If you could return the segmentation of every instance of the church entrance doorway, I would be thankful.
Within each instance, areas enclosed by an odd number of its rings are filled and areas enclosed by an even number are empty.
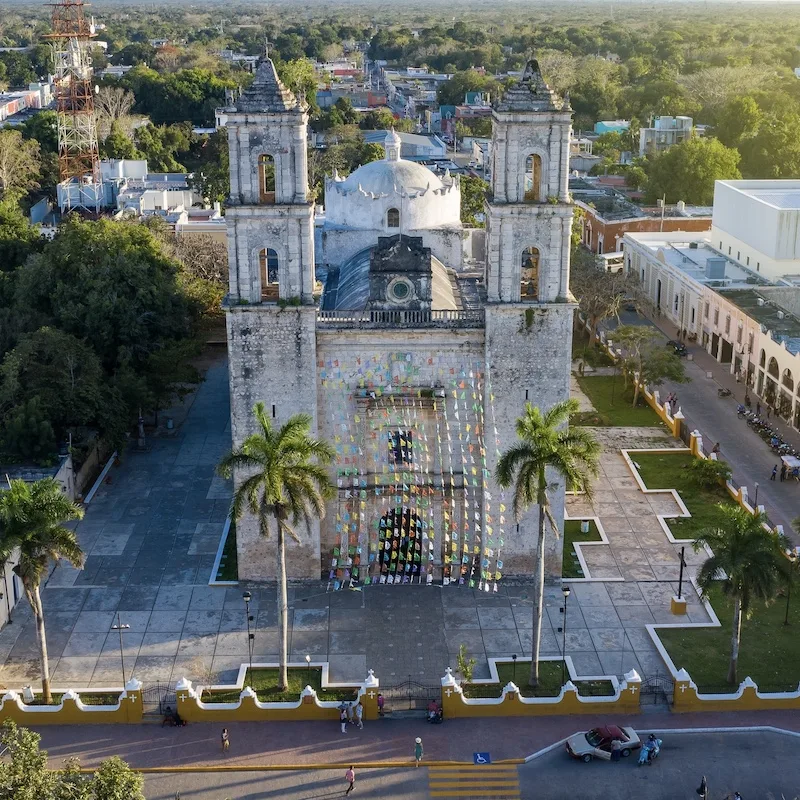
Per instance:
[[[379,524],[379,582],[391,584],[425,583],[427,570],[428,534],[427,523],[420,519],[416,512],[406,507],[398,507],[390,510],[381,517]],[[423,540],[426,546],[423,551]]]

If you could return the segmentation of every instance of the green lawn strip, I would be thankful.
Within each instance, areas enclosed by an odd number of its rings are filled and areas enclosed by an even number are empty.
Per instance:
[[[562,573],[562,577],[569,578],[580,578],[585,577],[578,561],[577,554],[574,547],[574,542],[581,542],[602,541],[594,519],[589,521],[589,533],[581,533],[581,520],[571,520],[564,521],[564,539]]]
[[[790,626],[783,626],[786,604],[785,595],[769,606],[759,604],[753,607],[751,616],[743,622],[738,669],[739,681],[749,676],[758,684],[760,691],[767,692],[796,691],[800,680],[800,596],[790,614]],[[716,587],[709,598],[722,627],[697,629],[656,629],[676,668],[685,668],[702,693],[729,693],[739,688],[726,683],[730,652],[733,612],[732,603]]]
[[[613,361],[604,350],[596,344],[590,346],[588,336],[581,332],[575,332],[573,336],[572,345],[572,361],[582,360],[588,365],[592,367],[600,367],[613,366]]]
[[[676,489],[692,516],[688,518],[669,518],[668,523],[674,537],[678,539],[694,539],[704,528],[720,526],[721,522],[720,504],[734,506],[735,502],[722,484],[711,488],[700,488],[689,481],[689,467],[695,457],[689,453],[678,453],[666,451],[660,453],[631,453],[630,457],[639,468],[639,473],[648,489]]]
[[[119,693],[97,693],[79,692],[80,699],[84,705],[116,705],[119,701]],[[50,705],[60,705],[64,692],[52,692],[52,697],[53,701]],[[44,702],[41,694],[35,694],[34,699],[29,705],[36,706],[49,705]]]
[[[639,405],[632,407],[632,396],[630,387],[625,388],[623,376],[591,376],[577,377],[578,384],[593,406],[596,412],[608,421],[608,426],[639,427],[657,427],[663,424],[658,416],[640,395]]]
[[[540,681],[537,687],[531,687],[528,682],[529,677],[530,661],[518,661],[515,672],[513,663],[503,663],[497,664],[499,683],[483,684],[469,684],[463,686],[464,696],[470,698],[496,698],[501,696],[503,688],[511,681],[519,687],[522,697],[557,697],[562,688],[562,661],[543,661],[539,663]],[[615,694],[611,681],[599,681],[574,681],[581,696],[607,696]]]
[[[289,668],[288,673],[288,689],[284,693],[277,689],[278,668],[257,668],[247,671],[243,685],[252,687],[256,692],[258,699],[263,702],[296,702],[304,688],[308,685],[315,689],[320,700],[355,700],[357,693],[355,689],[321,689],[322,671],[318,668]],[[204,692],[202,698],[203,702],[224,703],[233,703],[238,702],[241,690]]]
[[[230,525],[216,577],[216,581],[238,581],[238,560],[236,540],[236,523],[232,519]]]

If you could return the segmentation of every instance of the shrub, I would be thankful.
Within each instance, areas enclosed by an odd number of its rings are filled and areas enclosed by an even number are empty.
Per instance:
[[[732,471],[729,465],[724,461],[700,458],[696,458],[691,464],[689,468],[689,477],[692,483],[703,488],[711,488],[727,481],[731,478]]]

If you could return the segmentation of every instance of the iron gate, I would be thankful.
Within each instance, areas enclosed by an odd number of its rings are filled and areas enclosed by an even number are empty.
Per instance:
[[[404,683],[387,687],[381,687],[381,692],[384,698],[386,710],[390,712],[395,711],[425,710],[432,699],[439,703],[441,702],[441,686],[427,686],[410,679]]]
[[[643,705],[671,705],[673,701],[674,689],[674,683],[671,677],[657,673],[654,675],[646,678],[642,681],[640,689],[640,703]]]
[[[168,706],[172,711],[176,711],[176,693],[173,685],[168,683],[156,683],[144,687],[142,691],[143,709],[144,715],[164,715]]]

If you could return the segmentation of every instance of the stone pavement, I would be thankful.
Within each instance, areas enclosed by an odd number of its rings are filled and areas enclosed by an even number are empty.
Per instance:
[[[60,564],[43,590],[53,682],[55,689],[121,686],[122,674],[118,634],[110,629],[118,617],[131,628],[123,634],[125,673],[148,684],[174,682],[185,676],[203,684],[232,682],[247,656],[248,644],[242,590],[252,590],[251,613],[255,616],[254,662],[274,662],[279,652],[274,586],[209,587],[208,582],[229,505],[230,487],[214,475],[214,466],[230,445],[226,362],[221,358],[210,367],[181,426],[172,437],[151,438],[148,453],[127,452],[87,508],[76,532],[88,557],[83,572]],[[332,680],[361,681],[370,667],[386,686],[411,680],[435,687],[447,666],[455,667],[460,645],[477,661],[475,677],[488,677],[488,657],[530,654],[532,629],[530,585],[507,582],[491,596],[460,587],[379,586],[327,594],[323,584],[290,588],[290,659],[329,661]],[[645,497],[636,487],[617,450],[621,446],[673,445],[658,428],[599,430],[605,449],[594,506],[574,497],[568,513],[598,516],[610,543],[584,547],[591,576],[602,582],[575,581],[569,603],[566,647],[579,675],[622,674],[633,668],[645,676],[665,671],[643,626],[668,619],[669,596],[675,591],[674,549],[660,533],[655,513],[671,513],[675,503],[669,495]],[[15,621],[0,632],[0,682],[13,689],[38,679],[37,643],[29,609],[23,601],[14,612]],[[546,588],[546,612],[542,635],[542,655],[559,657],[563,641],[560,586]],[[689,618],[700,620],[705,612],[693,600]]]

